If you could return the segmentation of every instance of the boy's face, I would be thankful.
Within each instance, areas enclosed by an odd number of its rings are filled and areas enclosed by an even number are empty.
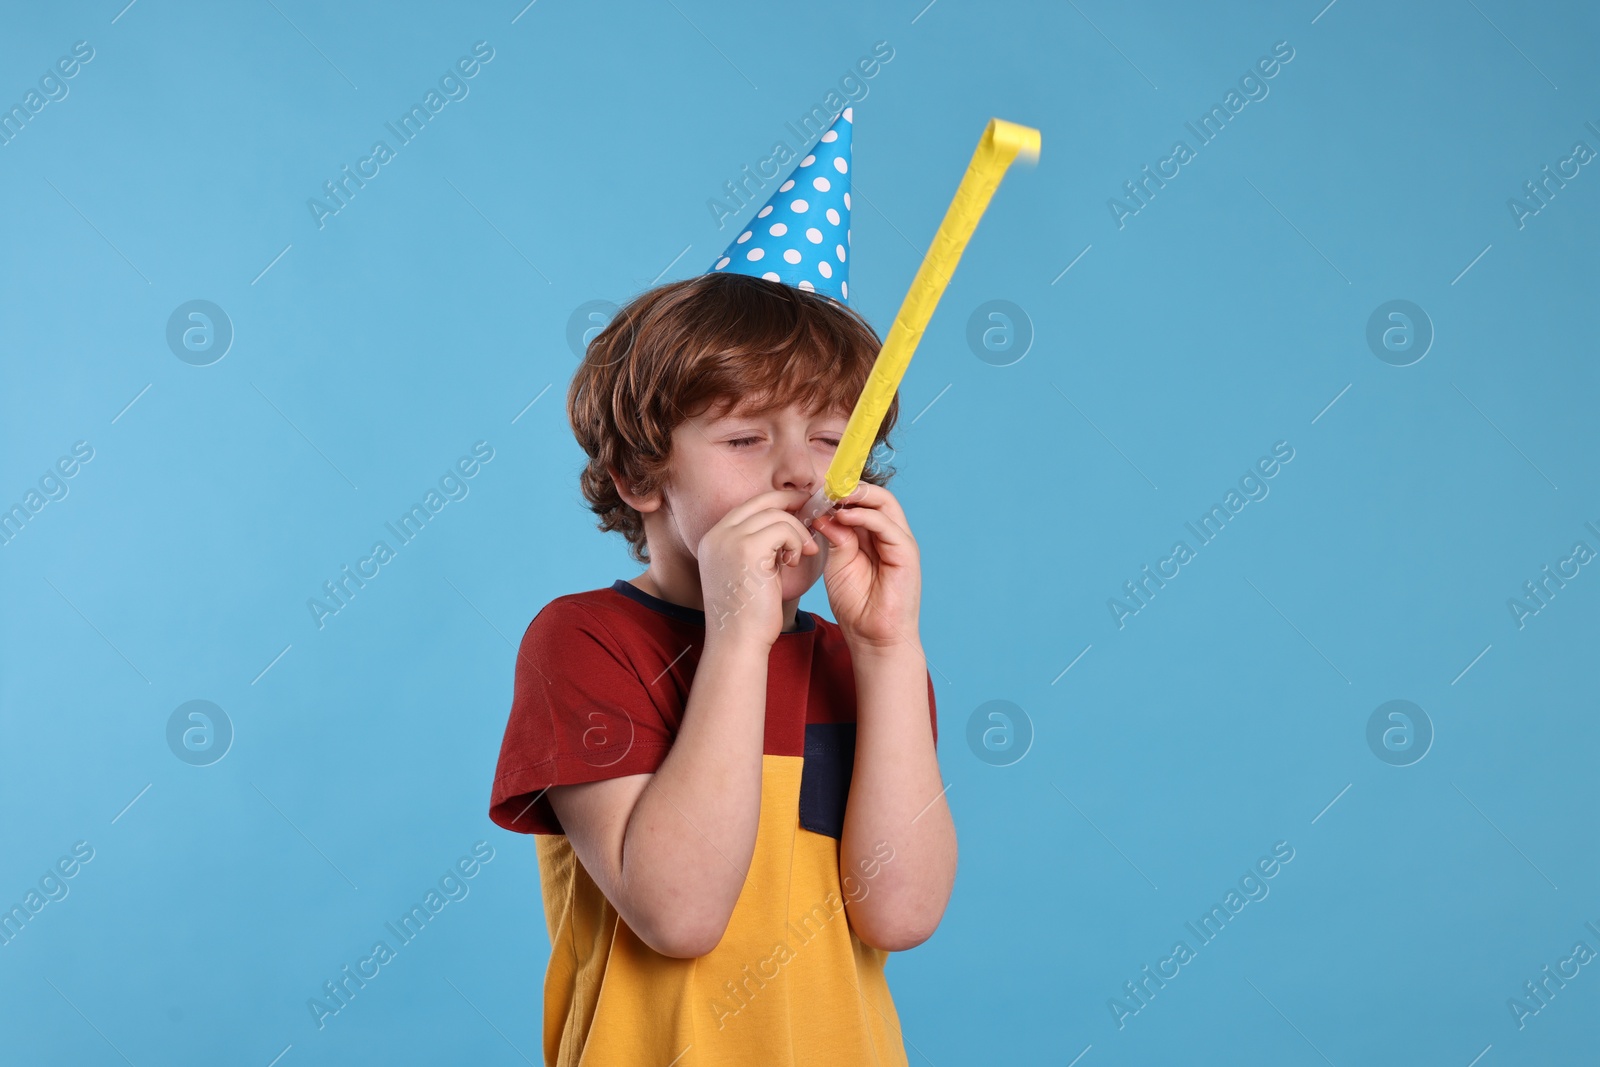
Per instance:
[[[722,401],[673,428],[664,506],[656,513],[660,522],[646,524],[652,559],[664,550],[693,561],[702,536],[735,506],[762,492],[785,489],[800,490],[788,510],[795,513],[821,484],[848,421],[849,412],[837,410],[807,413],[796,403],[757,415],[747,404]],[[820,577],[827,558],[827,539],[817,538],[823,551],[802,558],[799,567],[782,567],[782,600],[795,600]]]

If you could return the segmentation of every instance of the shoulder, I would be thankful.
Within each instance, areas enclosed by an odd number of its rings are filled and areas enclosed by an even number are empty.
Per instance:
[[[626,600],[609,587],[605,587],[556,596],[537,611],[526,629],[526,635],[557,636],[578,629],[600,628],[609,629],[627,617]]]
[[[557,596],[538,611],[526,628],[522,641],[523,650],[559,655],[570,650],[602,646],[614,655],[629,657],[631,653],[667,642],[674,627],[671,621],[624,595],[614,585]]]
[[[585,614],[602,616],[616,609],[616,593],[607,587],[559,595],[548,602],[534,615],[534,623],[546,618],[566,619]]]

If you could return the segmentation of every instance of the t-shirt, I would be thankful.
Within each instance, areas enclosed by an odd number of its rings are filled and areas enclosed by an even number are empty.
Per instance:
[[[677,734],[705,637],[705,613],[661,600],[620,579],[607,588],[560,596],[537,613],[521,641],[515,669],[514,696],[492,788],[490,818],[504,829],[534,834],[551,951],[544,986],[544,1056],[549,1067],[751,1067],[907,1063],[898,1017],[883,971],[887,953],[862,943],[849,926],[839,866],[839,848],[854,758],[856,695],[851,656],[837,624],[800,609],[795,630],[778,635],[769,659],[759,824],[749,872],[722,939],[709,954],[688,960],[652,950],[628,927],[579,862],[544,792],[548,787],[657,771]],[[930,725],[938,736],[932,677],[928,677]]]

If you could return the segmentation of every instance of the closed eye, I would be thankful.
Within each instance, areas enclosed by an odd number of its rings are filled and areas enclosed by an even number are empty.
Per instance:
[[[746,447],[759,441],[760,439],[756,437],[740,437],[742,438],[732,439],[727,442],[731,447],[738,448]]]

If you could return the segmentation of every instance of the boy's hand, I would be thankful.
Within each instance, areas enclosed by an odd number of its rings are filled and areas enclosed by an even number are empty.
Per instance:
[[[797,508],[809,495],[801,490],[771,490],[757,495],[731,508],[700,540],[697,552],[706,617],[707,641],[730,639],[755,643],[771,649],[783,626],[782,566],[799,567],[802,558],[823,550],[787,508]]]
[[[900,505],[888,489],[863,481],[838,509],[818,520],[814,528],[828,540],[831,550],[824,571],[824,580],[835,617],[852,652],[919,645],[920,555]]]

